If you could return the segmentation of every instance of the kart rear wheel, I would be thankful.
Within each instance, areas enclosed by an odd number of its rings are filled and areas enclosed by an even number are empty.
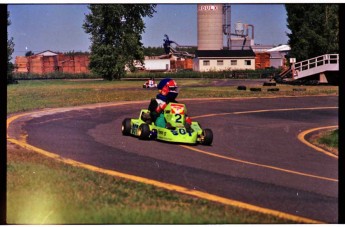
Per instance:
[[[213,133],[211,129],[204,129],[202,134],[201,137],[201,144],[206,145],[211,145],[213,141]]]
[[[123,120],[122,125],[122,134],[128,136],[126,135],[130,135],[131,129],[131,119],[129,118],[127,118]]]
[[[144,123],[145,124],[141,124],[139,127],[138,132],[139,139],[145,140],[149,139],[150,134],[150,130],[149,125]]]

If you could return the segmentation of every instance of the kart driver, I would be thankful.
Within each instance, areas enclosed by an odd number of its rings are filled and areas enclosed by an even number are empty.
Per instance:
[[[152,121],[159,127],[167,128],[171,127],[169,123],[166,123],[163,112],[168,103],[173,102],[177,103],[176,98],[178,95],[178,88],[177,84],[174,79],[168,78],[166,78],[161,80],[157,86],[159,92],[156,97],[156,98],[151,99],[148,109],[150,112],[150,116]],[[188,131],[191,127],[191,125],[192,121],[190,117],[186,116],[186,124],[185,126]]]

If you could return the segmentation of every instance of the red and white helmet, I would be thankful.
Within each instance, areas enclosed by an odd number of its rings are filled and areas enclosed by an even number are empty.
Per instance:
[[[176,98],[178,94],[178,88],[177,84],[175,80],[168,78],[164,78],[166,79],[161,80],[157,87],[162,95],[167,96],[171,96],[171,98]]]

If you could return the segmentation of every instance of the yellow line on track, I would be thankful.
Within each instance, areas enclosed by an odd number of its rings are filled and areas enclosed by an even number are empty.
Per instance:
[[[198,197],[204,199],[249,210],[274,216],[294,221],[300,223],[320,224],[325,223],[319,221],[298,216],[261,207],[226,198],[211,194],[179,186],[137,176],[101,168],[69,159],[63,158],[56,154],[50,152],[31,145],[26,142],[26,136],[21,141],[13,138],[10,138],[8,134],[8,129],[11,123],[15,120],[28,115],[45,112],[49,112],[49,110],[42,110],[44,111],[31,112],[12,116],[7,119],[7,140],[22,147],[36,152],[61,162],[93,171],[138,182],[155,186],[169,190]],[[210,153],[194,148],[192,150],[209,155],[216,156],[244,163],[278,170],[288,172],[295,172],[293,171],[285,170],[275,167],[258,164],[231,158]],[[268,112],[264,110],[257,111],[239,112],[219,114],[217,115],[238,114],[260,112]],[[117,103],[115,104],[106,104],[103,106],[115,106],[129,103]],[[87,107],[79,107],[73,108],[72,106],[71,110],[82,108],[89,108]],[[90,108],[96,108],[101,105],[95,105]],[[199,117],[213,116],[215,115],[204,115]],[[283,111],[283,109],[272,110],[275,111]],[[192,147],[183,146],[190,150]],[[306,108],[309,109],[318,109],[316,108]],[[296,108],[299,109],[307,109],[305,108]],[[302,173],[300,175],[308,175]],[[333,106],[328,108],[334,108]],[[290,110],[296,110],[295,108]],[[322,176],[317,178],[323,178]],[[333,178],[328,180],[334,180]]]
[[[315,128],[307,130],[302,132],[298,135],[298,139],[303,143],[319,152],[323,153],[324,154],[332,157],[338,159],[338,156],[327,151],[323,149],[312,144],[305,139],[305,136],[310,133],[315,131],[322,130],[330,129],[334,128],[338,128],[337,124],[336,126],[328,126]]]
[[[299,175],[329,181],[338,182],[338,179],[329,178],[300,172],[281,168],[273,166],[256,163],[238,159],[230,157],[204,151],[199,149],[183,145],[179,145],[187,149],[192,150],[196,152],[215,157],[232,161],[260,167],[272,169],[278,171]],[[338,107],[306,107],[304,108],[284,108],[280,109],[260,110],[247,111],[235,112],[224,113],[214,114],[209,114],[193,117],[193,119],[199,118],[210,117],[229,115],[236,114],[248,114],[255,113],[272,112],[291,111],[308,110],[331,109],[338,109]],[[298,135],[298,139],[309,146],[313,148],[330,156],[336,156],[332,154],[307,142],[304,138],[304,136],[312,131],[323,129],[328,127],[323,127],[321,128],[313,129],[305,131]],[[330,128],[336,127],[338,126],[330,126]]]
[[[287,108],[279,109],[261,110],[246,111],[236,112],[221,113],[213,114],[209,114],[192,117],[193,119],[209,117],[222,116],[226,115],[239,114],[248,114],[255,113],[272,112],[291,111],[307,110],[311,110],[328,109],[338,109],[338,107],[308,107],[304,108]]]
[[[7,140],[22,147],[36,152],[43,155],[61,162],[67,164],[80,168],[87,169],[96,172],[130,180],[137,182],[155,186],[161,188],[197,197],[203,199],[228,205],[247,210],[261,213],[293,221],[298,223],[321,224],[325,224],[323,222],[286,213],[261,207],[238,201],[207,193],[204,192],[186,188],[181,186],[175,185],[154,180],[146,178],[128,174],[106,169],[101,168],[69,159],[63,158],[58,155],[39,148],[28,144],[25,140],[21,141],[11,138],[7,138]]]
[[[204,151],[196,148],[184,145],[180,145],[180,146],[193,151],[207,155],[223,159],[240,163],[256,166],[271,169],[287,173],[309,177],[318,179],[330,181],[334,182],[338,182],[338,180],[336,179],[319,176],[305,173],[300,172],[286,169],[281,168],[273,166],[262,164],[251,162],[234,158],[217,154],[209,152]]]

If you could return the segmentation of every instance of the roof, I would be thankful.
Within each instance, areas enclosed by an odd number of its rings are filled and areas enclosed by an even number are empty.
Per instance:
[[[289,45],[282,45],[275,47],[271,49],[267,50],[267,52],[273,52],[277,51],[279,52],[286,51],[290,51],[291,49]]]
[[[41,52],[34,55],[48,56],[54,56],[58,55],[58,53],[48,50]]]
[[[273,45],[263,45],[261,44],[257,45],[258,44],[251,46],[251,47],[255,53],[260,52],[266,52],[268,50],[273,48],[275,46]]]
[[[254,54],[253,50],[196,50],[195,55],[198,58],[226,58],[245,57],[255,57],[255,52]]]

